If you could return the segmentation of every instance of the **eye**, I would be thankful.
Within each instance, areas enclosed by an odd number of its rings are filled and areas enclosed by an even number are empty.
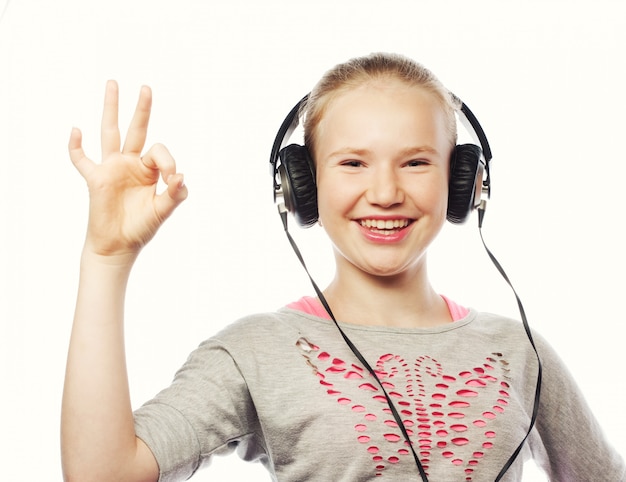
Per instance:
[[[350,159],[341,162],[341,165],[348,167],[352,167],[357,168],[363,166],[363,165],[362,161]]]
[[[418,167],[426,165],[428,165],[428,161],[424,159],[415,159],[408,161],[405,165],[408,167]]]

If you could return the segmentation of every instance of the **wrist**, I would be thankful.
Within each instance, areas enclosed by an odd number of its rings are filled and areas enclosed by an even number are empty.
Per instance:
[[[125,271],[129,272],[138,256],[138,252],[133,252],[110,254],[102,254],[92,249],[86,244],[83,249],[81,257],[81,267],[100,267],[104,269],[109,269]]]

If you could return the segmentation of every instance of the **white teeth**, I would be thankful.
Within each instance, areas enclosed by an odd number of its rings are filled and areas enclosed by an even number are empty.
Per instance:
[[[400,229],[406,227],[409,223],[409,219],[382,220],[369,219],[360,220],[361,225],[368,228],[379,230],[385,230],[387,231],[395,229]]]

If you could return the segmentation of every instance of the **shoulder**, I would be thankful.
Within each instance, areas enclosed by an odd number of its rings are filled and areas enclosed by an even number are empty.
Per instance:
[[[307,336],[312,332],[323,336],[336,335],[336,328],[327,320],[295,310],[287,308],[281,308],[275,311],[251,314],[235,321],[202,343],[201,347],[211,348],[218,348],[229,353],[233,356],[251,355],[255,358],[265,354],[271,354],[294,345],[300,337]]]
[[[477,311],[473,309],[470,309],[470,314],[475,314],[475,322],[477,326],[492,331],[498,332],[505,331],[518,326],[523,328],[521,321],[513,318],[498,314],[489,312]]]
[[[219,340],[227,341],[244,336],[253,336],[257,337],[270,336],[278,336],[283,333],[292,333],[312,323],[327,324],[323,320],[311,315],[295,310],[287,308],[281,308],[275,311],[251,314],[235,321],[216,334],[213,338]]]
[[[472,329],[481,333],[487,336],[496,336],[504,340],[509,340],[512,342],[519,342],[520,337],[529,341],[528,333],[522,321],[505,316],[488,312],[476,312],[470,309],[470,313],[475,313],[475,318]],[[533,326],[528,326],[530,335],[537,346],[542,348],[547,347],[549,350],[549,344],[539,331]]]

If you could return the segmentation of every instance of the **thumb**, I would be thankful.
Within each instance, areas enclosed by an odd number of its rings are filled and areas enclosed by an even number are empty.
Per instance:
[[[168,176],[167,180],[167,190],[155,197],[155,206],[158,214],[163,220],[170,216],[177,206],[187,198],[188,194],[188,189],[184,182],[184,178],[182,174],[179,173]]]

